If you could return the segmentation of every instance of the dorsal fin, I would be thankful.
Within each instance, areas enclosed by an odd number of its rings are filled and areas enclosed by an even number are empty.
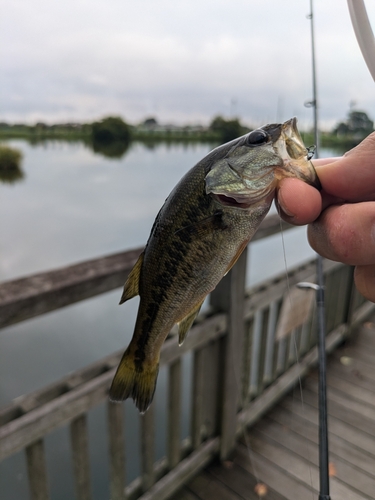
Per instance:
[[[178,323],[179,327],[179,345],[182,345],[186,337],[186,336],[194,321],[194,320],[198,314],[201,307],[203,303],[204,298],[203,300],[193,307],[189,313]]]
[[[140,273],[142,266],[143,262],[144,252],[142,252],[138,258],[125,283],[123,292],[119,305],[139,294],[139,281]]]

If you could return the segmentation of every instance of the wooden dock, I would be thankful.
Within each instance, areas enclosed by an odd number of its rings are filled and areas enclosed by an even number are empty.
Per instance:
[[[263,483],[267,489],[266,500],[302,500],[317,499],[319,486],[318,449],[317,371],[315,369],[303,383],[302,389],[298,386],[239,441],[232,458],[221,464],[217,463],[209,466],[176,495],[172,500],[259,500],[260,496],[255,491],[257,483]],[[336,500],[375,499],[375,317],[360,327],[349,343],[335,351],[328,359],[328,395],[331,499]]]
[[[53,500],[63,498],[79,500],[131,500],[204,499],[225,500],[260,498],[253,488],[263,482],[267,489],[266,499],[317,499],[318,472],[317,461],[317,405],[316,374],[304,379],[317,363],[317,324],[311,299],[296,285],[301,282],[315,282],[316,262],[311,260],[280,274],[250,288],[246,287],[247,250],[237,263],[211,294],[207,309],[201,314],[180,348],[173,330],[162,347],[160,361],[161,375],[153,404],[143,416],[136,412],[131,401],[116,405],[108,401],[108,389],[122,354],[122,350],[71,373],[43,388],[17,398],[0,410],[0,464],[5,491],[0,491],[0,499]],[[374,312],[375,305],[366,301],[355,289],[352,267],[324,260],[326,308],[326,349],[329,354],[349,338],[353,344],[332,357],[329,374],[330,437],[332,469],[332,500],[375,499],[375,369],[375,328],[362,326]],[[121,287],[142,249],[139,248],[0,284],[0,329]],[[265,220],[252,240],[267,238],[280,230],[280,219],[271,216]],[[61,439],[61,432],[65,432],[58,454],[50,452],[49,439]],[[94,421],[105,441],[99,454],[100,439],[89,428]],[[299,389],[289,396],[285,395],[303,378],[302,402]],[[27,479],[19,486],[17,470]]]

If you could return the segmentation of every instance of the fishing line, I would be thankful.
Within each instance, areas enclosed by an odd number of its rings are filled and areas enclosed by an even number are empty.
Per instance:
[[[285,271],[287,286],[288,293],[288,297],[291,306],[293,306],[292,299],[290,291],[290,284],[288,268],[286,253],[286,248],[285,244],[284,233],[282,225],[282,220],[279,214],[280,232],[283,252]],[[307,459],[310,464],[308,467],[309,477],[310,475],[311,496],[314,500],[313,485],[313,481],[311,463],[312,463],[311,456],[311,452],[309,440],[306,440]],[[302,381],[301,374],[298,377],[298,386],[300,395],[301,403],[302,413],[305,417],[305,407],[304,402]],[[291,341],[295,352],[296,364],[300,364],[299,352],[298,351],[296,335],[295,336],[292,331],[291,337]],[[294,397],[293,395],[293,404],[295,404]],[[277,204],[278,212],[279,212],[279,206]]]
[[[246,431],[246,427],[245,426],[242,432],[243,436],[246,446],[248,455],[251,465],[253,472],[253,474],[259,484],[261,482],[260,478],[255,461],[254,454],[249,438]],[[290,286],[288,268],[286,256],[284,236],[283,231],[282,224],[282,220],[279,214],[280,231],[282,243],[283,255],[284,263],[288,294],[288,298],[291,302],[290,290]],[[240,374],[235,369],[235,378],[238,391],[240,395],[240,402],[242,407],[244,407],[246,403],[246,395],[240,390],[242,389],[241,385]],[[294,337],[294,346],[296,354],[296,362],[299,363],[296,341]],[[300,376],[299,378],[299,383],[301,392],[302,394],[302,384]],[[277,203],[275,203],[278,212],[279,210]]]
[[[287,286],[289,299],[291,302],[290,289],[290,285],[288,267],[286,256],[285,242],[284,237],[284,233],[282,225],[282,220],[280,216],[280,213],[278,213],[279,216],[279,220],[280,230],[282,245],[284,264],[285,271]],[[277,205],[278,212],[279,212],[279,206]],[[292,301],[291,304],[292,306]]]

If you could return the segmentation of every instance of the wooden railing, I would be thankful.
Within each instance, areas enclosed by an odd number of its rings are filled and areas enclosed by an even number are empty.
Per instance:
[[[122,353],[116,353],[68,376],[46,388],[21,397],[0,411],[0,460],[5,460],[18,452],[25,452],[31,500],[50,499],[44,441],[46,436],[58,428],[69,425],[74,479],[77,500],[91,499],[88,417],[90,410],[104,402],[107,407],[109,481],[108,497],[114,500],[124,499],[161,500],[168,497],[216,456],[226,459],[233,449],[238,435],[280,399],[317,361],[315,318],[313,314],[284,337],[277,339],[275,335],[282,305],[297,282],[315,280],[315,262],[309,262],[290,271],[287,279],[285,273],[245,291],[246,251],[229,274],[224,278],[210,297],[210,307],[198,319],[181,348],[172,334],[162,348],[160,361],[161,371],[166,370],[166,383],[163,395],[157,390],[154,403],[144,415],[138,415],[140,436],[135,449],[129,447],[124,438],[130,406],[109,403],[107,398],[108,388]],[[0,326],[4,327],[122,286],[141,250],[138,249],[6,283],[0,284]],[[325,260],[327,316],[327,351],[333,350],[372,309],[372,304],[364,301],[354,289],[352,268]],[[165,410],[159,418],[166,431],[166,454],[155,462],[155,406],[159,397],[166,399]],[[182,374],[191,377],[190,430],[188,438],[181,439],[181,426],[183,407]],[[264,222],[253,240],[266,237],[280,230],[279,218],[271,217]],[[136,453],[140,456],[141,474],[130,482],[126,481],[126,464]],[[186,356],[193,360],[186,370]]]

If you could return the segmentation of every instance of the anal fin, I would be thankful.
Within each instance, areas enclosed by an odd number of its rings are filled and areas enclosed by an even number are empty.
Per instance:
[[[142,252],[138,258],[125,283],[123,292],[119,305],[139,294],[139,281],[141,269],[143,262],[144,252]]]
[[[193,307],[189,313],[178,323],[179,327],[179,345],[182,345],[186,337],[186,336],[194,321],[199,312],[204,300],[203,298],[203,300]]]

